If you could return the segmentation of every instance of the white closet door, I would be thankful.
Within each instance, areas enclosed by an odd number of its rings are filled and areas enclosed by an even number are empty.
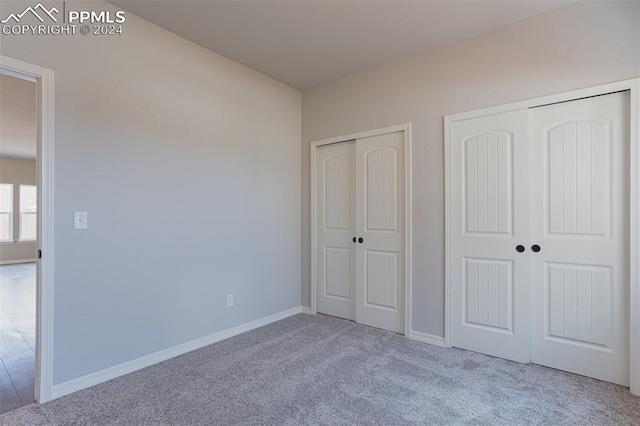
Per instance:
[[[404,132],[398,132],[356,140],[356,146],[356,235],[363,240],[357,244],[356,277],[356,321],[360,323],[400,333],[405,332],[404,307],[405,303],[404,272]]]
[[[534,292],[533,314],[532,362],[624,385],[629,385],[629,315],[628,311],[629,287],[627,246],[629,237],[628,196],[628,94],[613,94],[532,109],[532,214],[533,224],[532,243],[542,247],[536,254],[530,251]]]
[[[450,181],[452,197],[450,201],[451,250],[451,342],[453,346],[521,362],[528,362],[530,355],[530,275],[528,251],[519,252],[516,247],[523,249],[528,242],[529,233],[528,212],[528,161],[527,156],[528,110],[521,110],[454,122],[451,131],[451,158]]]
[[[348,319],[355,320],[355,244],[352,239],[355,235],[355,141],[323,146],[317,149],[316,157],[317,243],[317,300],[318,312]]]

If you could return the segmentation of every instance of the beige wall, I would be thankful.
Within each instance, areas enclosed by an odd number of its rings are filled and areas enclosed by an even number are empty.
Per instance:
[[[389,64],[303,93],[302,208],[303,305],[310,306],[310,253],[309,142],[321,139],[402,123],[412,123],[413,129],[413,330],[443,336],[444,318],[444,188],[443,115],[450,114],[640,76],[640,2],[579,2],[425,55]]]
[[[53,378],[56,385],[227,329],[300,306],[300,223],[301,93],[127,13],[122,36],[2,36],[0,54],[52,69],[55,74],[55,230],[55,259]],[[66,10],[117,10],[106,2],[66,2]],[[88,211],[88,230],[73,231],[73,211]],[[226,294],[234,294],[235,306],[226,308]],[[11,8],[20,11],[34,2],[28,1]],[[3,11],[10,7],[3,1]]]
[[[0,157],[5,157],[25,159],[36,159],[37,125],[37,91],[35,82],[1,74],[0,75]]]
[[[13,190],[13,243],[0,243],[0,263],[9,263],[15,260],[35,259],[36,246],[36,242],[18,242],[19,236],[19,185],[36,185],[36,160],[25,160],[0,157],[0,183],[8,183],[14,185]]]

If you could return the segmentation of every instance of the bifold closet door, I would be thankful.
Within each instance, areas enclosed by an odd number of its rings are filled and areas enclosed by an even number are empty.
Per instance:
[[[528,254],[529,232],[528,213],[528,109],[453,122],[451,130],[450,148],[451,162],[449,185],[451,185],[450,216],[451,245],[450,250],[451,342],[453,346],[521,362],[528,362],[530,358],[530,260]]]
[[[404,187],[405,183],[404,154],[404,131],[386,134],[356,140],[356,232],[358,239],[356,251],[356,319],[358,323],[401,333],[405,332],[404,213]]]
[[[533,300],[533,319],[532,362],[624,385],[629,385],[629,294],[628,257],[629,219],[628,212],[629,176],[628,93],[616,93],[531,109],[532,222],[532,242],[538,252],[529,252],[532,260]]]
[[[316,236],[317,304],[319,312],[347,319],[355,320],[355,250],[356,244],[353,240],[356,234],[355,225],[356,203],[355,188],[355,141],[317,147],[316,158]]]

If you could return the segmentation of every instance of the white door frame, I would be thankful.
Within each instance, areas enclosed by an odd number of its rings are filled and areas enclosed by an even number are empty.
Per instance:
[[[37,247],[43,255],[38,260],[40,268],[36,285],[36,337],[35,360],[35,398],[37,402],[44,403],[51,400],[53,372],[53,316],[54,242],[54,132],[54,72],[48,69],[0,55],[0,73],[35,82],[37,86],[38,126],[37,163],[38,207],[38,232]]]
[[[411,265],[412,257],[412,224],[411,157],[411,123],[398,125],[381,128],[312,142],[310,151],[311,171],[311,311],[313,315],[317,314],[317,273],[316,251],[317,237],[316,233],[317,218],[316,211],[317,205],[316,182],[316,154],[318,147],[352,140],[398,132],[404,132],[405,172],[405,230],[404,234],[405,266],[405,322],[404,335],[409,337],[411,329],[412,269]]]
[[[515,110],[540,106],[621,91],[630,90],[630,170],[629,174],[630,184],[630,263],[630,377],[631,394],[640,395],[640,140],[640,78],[626,80],[582,89],[513,103],[472,111],[444,116],[445,136],[445,299],[445,328],[444,332],[445,346],[450,347],[451,309],[451,278],[452,258],[451,253],[452,241],[450,217],[452,196],[450,182],[451,176],[451,127],[457,121]]]

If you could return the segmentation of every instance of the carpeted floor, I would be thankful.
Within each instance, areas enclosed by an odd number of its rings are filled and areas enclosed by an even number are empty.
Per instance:
[[[381,424],[485,424],[489,425],[546,424],[615,425],[640,423],[640,398],[631,396],[627,388],[542,367],[524,365],[461,350],[441,348],[410,340],[396,334],[321,315],[313,316],[300,314],[42,405],[31,405],[0,417],[1,425],[139,425],[230,425],[235,424],[272,425],[324,424],[328,425]]]

